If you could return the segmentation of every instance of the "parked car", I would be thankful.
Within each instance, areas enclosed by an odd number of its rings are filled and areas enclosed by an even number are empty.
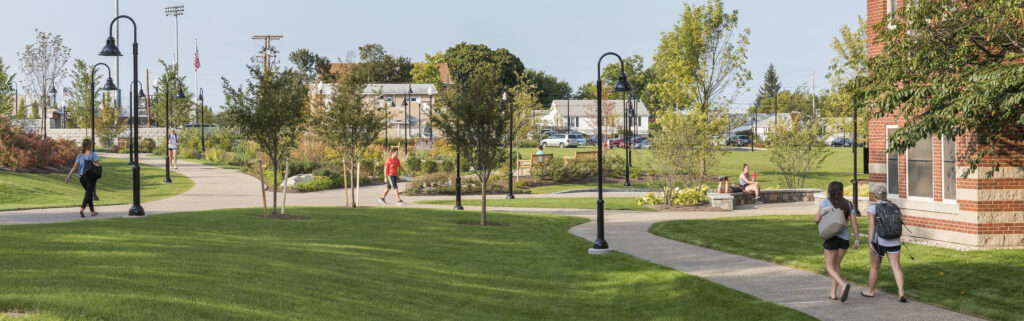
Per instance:
[[[626,146],[626,142],[625,137],[621,136],[611,139],[609,143],[611,147],[620,148],[625,148]]]
[[[541,140],[541,146],[546,147],[554,146],[561,147],[575,147],[587,144],[582,134],[566,134],[558,133],[549,135],[546,139]]]
[[[750,144],[751,140],[749,136],[745,135],[732,135],[727,139],[726,144],[728,146],[746,146]]]
[[[852,146],[853,142],[852,139],[848,138],[836,138],[831,141],[829,145],[833,147],[848,147]]]
[[[434,138],[431,133],[423,133],[422,136],[423,139],[432,139]],[[417,133],[412,135],[413,138],[421,138],[421,134],[419,133]]]
[[[636,149],[649,149],[651,145],[650,141],[648,138],[644,137],[635,137],[633,140],[633,144],[631,148]]]

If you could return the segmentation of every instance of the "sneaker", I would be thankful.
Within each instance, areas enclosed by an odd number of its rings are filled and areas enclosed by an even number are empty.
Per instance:
[[[755,200],[754,204],[756,205],[760,205],[765,203],[759,200]]]
[[[396,204],[400,206],[402,206],[406,204],[404,201],[400,200],[396,203]]]
[[[379,198],[378,201],[380,204],[385,205],[386,205],[386,202],[384,198]]]
[[[100,199],[98,195],[94,193],[94,195],[93,200],[95,201],[99,201]]]

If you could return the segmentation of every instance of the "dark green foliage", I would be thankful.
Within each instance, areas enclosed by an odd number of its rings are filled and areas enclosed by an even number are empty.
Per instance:
[[[405,168],[413,172],[417,172],[420,171],[422,162],[420,157],[413,155],[407,157],[404,164]]]
[[[526,77],[532,81],[537,87],[537,94],[541,105],[546,107],[551,105],[553,100],[563,99],[572,94],[573,89],[566,81],[560,80],[556,77],[548,74],[543,71],[526,68],[525,73]]]
[[[437,172],[438,168],[438,164],[436,161],[427,159],[429,160],[424,160],[421,165],[421,168],[424,173],[433,173]]]
[[[157,99],[156,103],[151,101],[150,113],[152,117],[151,121],[155,124],[162,126],[165,124],[165,116],[168,105],[168,100],[170,100],[170,117],[169,119],[171,128],[181,127],[186,124],[191,123],[196,119],[192,116],[196,110],[193,103],[193,94],[187,84],[186,77],[179,73],[179,66],[173,63],[169,64],[160,59],[159,61],[164,69],[164,73],[159,77],[153,87],[153,94]],[[174,98],[179,89],[184,93],[185,98]],[[145,104],[144,100],[141,104]]]
[[[463,42],[446,50],[440,57],[441,61],[446,62],[453,77],[457,77],[460,71],[464,75],[476,75],[497,72],[498,82],[505,88],[512,88],[517,82],[517,75],[523,73],[525,68],[520,59],[505,48],[493,50],[483,44],[471,44]]]
[[[762,87],[759,90],[755,103],[759,106],[764,106],[762,104],[764,99],[770,99],[773,97],[777,97],[781,91],[782,86],[779,79],[773,64],[770,64],[764,76]]]
[[[288,58],[296,67],[296,69],[304,75],[304,81],[308,83],[319,81],[326,83],[330,83],[334,81],[334,76],[330,71],[331,63],[329,58],[315,54],[307,49],[303,48],[294,51],[290,53]]]
[[[364,83],[408,83],[412,81],[411,71],[413,66],[409,57],[393,56],[388,54],[381,44],[371,43],[363,46],[359,47],[359,63],[351,66],[349,76]]]
[[[15,87],[16,85],[14,81],[15,74],[9,72],[9,67],[5,65],[2,58],[0,58],[0,115],[10,115],[16,106],[15,105]]]

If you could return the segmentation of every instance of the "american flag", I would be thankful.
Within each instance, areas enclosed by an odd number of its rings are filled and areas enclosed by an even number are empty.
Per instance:
[[[200,65],[200,60],[198,52],[198,48],[196,48],[195,53],[194,63],[195,71],[196,71],[200,68],[201,64]]]
[[[72,97],[73,95],[71,91],[67,88],[63,88],[63,95],[67,97]]]

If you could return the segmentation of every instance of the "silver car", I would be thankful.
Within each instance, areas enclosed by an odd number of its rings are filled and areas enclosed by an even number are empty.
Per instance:
[[[541,146],[546,147],[550,147],[554,146],[561,147],[575,147],[586,144],[584,136],[579,134],[570,134],[556,133],[548,136],[548,138],[541,140]]]

